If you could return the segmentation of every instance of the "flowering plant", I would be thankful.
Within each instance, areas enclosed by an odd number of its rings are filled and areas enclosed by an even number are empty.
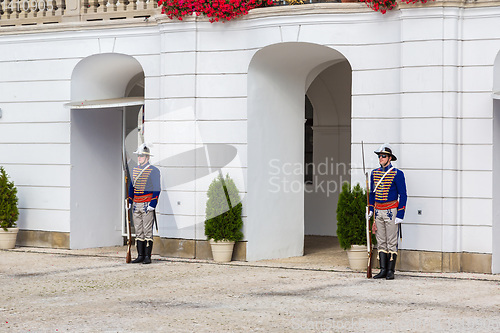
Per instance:
[[[254,8],[273,5],[273,0],[159,0],[157,5],[162,6],[162,13],[167,15],[171,19],[178,18],[176,19],[182,20],[184,16],[196,13],[197,16],[203,14],[208,17],[210,22],[229,21],[234,18],[248,14],[248,11]]]
[[[384,14],[389,10],[391,10],[396,6],[397,2],[396,0],[364,0],[365,3],[371,8],[375,11],[379,11],[383,14]],[[412,3],[413,4],[417,3],[418,2],[425,3],[429,0],[399,0],[408,4]]]

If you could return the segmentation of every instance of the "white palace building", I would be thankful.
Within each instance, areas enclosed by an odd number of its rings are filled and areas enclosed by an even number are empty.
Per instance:
[[[17,12],[6,10],[14,0],[0,0],[0,163],[17,186],[20,211],[18,245],[76,249],[82,248],[123,245],[125,233],[122,153],[124,145],[130,162],[138,142],[137,128],[144,132],[144,140],[154,145],[152,163],[161,168],[162,180],[155,251],[164,256],[203,258],[210,256],[204,233],[206,194],[210,182],[219,174],[229,174],[235,181],[244,203],[244,241],[238,244],[234,258],[251,261],[303,255],[305,235],[336,236],[336,202],[343,181],[365,184],[361,145],[364,141],[366,169],[378,167],[374,150],[385,142],[391,143],[399,160],[393,164],[405,172],[409,195],[397,268],[403,270],[500,273],[500,1],[486,0],[431,1],[425,4],[402,4],[385,14],[371,10],[365,3],[317,3],[252,9],[247,15],[225,23],[211,23],[203,16],[192,16],[181,21],[168,19],[154,1],[62,0],[21,1]],[[50,10],[32,11],[33,4]],[[305,161],[310,172],[305,176]]]

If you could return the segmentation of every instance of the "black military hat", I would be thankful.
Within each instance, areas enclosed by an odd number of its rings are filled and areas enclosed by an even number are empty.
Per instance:
[[[386,143],[383,143],[378,150],[374,151],[374,153],[378,155],[381,154],[386,154],[391,156],[392,157],[392,161],[396,161],[397,159],[397,158],[393,153],[393,151],[390,144]]]

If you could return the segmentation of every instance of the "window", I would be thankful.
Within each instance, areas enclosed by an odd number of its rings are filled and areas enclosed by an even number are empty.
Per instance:
[[[305,131],[304,158],[305,167],[304,168],[304,182],[310,184],[312,183],[314,167],[313,164],[313,107],[307,95],[305,95],[305,125],[304,123]]]

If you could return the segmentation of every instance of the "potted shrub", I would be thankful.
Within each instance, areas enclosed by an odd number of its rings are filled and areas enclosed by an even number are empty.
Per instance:
[[[243,236],[241,229],[243,225],[242,216],[242,205],[237,187],[232,179],[227,174],[225,178],[221,175],[214,179],[209,187],[207,194],[205,229],[205,234],[211,245],[214,261],[223,262],[231,261],[234,243],[241,240]]]
[[[17,190],[13,182],[9,181],[7,174],[2,166],[0,169],[0,249],[7,249],[14,248],[15,246],[18,230],[16,227],[16,223],[19,214],[17,204],[18,200],[17,195]]]
[[[342,192],[340,193],[337,208],[337,235],[341,248],[348,251],[348,256],[351,269],[356,270],[362,270],[367,268],[367,264],[368,256],[367,252],[366,223],[365,211],[367,201],[366,192],[358,183],[352,190],[349,183],[344,183],[342,187]],[[372,245],[375,242],[373,234],[372,236]]]

